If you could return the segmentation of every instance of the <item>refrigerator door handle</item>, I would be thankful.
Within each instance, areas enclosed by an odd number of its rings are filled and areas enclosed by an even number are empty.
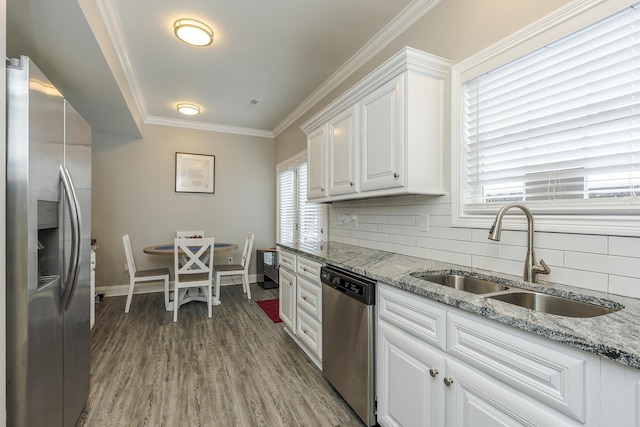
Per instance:
[[[80,264],[80,244],[81,238],[80,209],[74,186],[68,169],[60,164],[60,176],[63,185],[70,214],[71,230],[71,253],[64,291],[62,298],[61,310],[67,311],[69,309],[75,290],[78,279]]]

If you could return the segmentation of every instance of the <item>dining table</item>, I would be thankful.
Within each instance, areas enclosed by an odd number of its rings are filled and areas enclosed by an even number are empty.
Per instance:
[[[174,243],[164,243],[150,246],[144,248],[143,252],[150,255],[174,255]],[[189,288],[185,294],[179,298],[179,304],[182,305],[192,301],[200,301],[207,302],[206,296],[204,292],[196,288]],[[238,249],[238,245],[233,243],[216,242],[214,245],[214,254],[232,251]],[[220,301],[218,295],[214,295],[212,303],[214,305],[219,305]],[[174,307],[174,300],[170,300],[167,311],[173,311]]]

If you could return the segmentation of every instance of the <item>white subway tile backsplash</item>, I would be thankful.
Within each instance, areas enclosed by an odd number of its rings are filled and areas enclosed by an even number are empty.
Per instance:
[[[430,230],[426,234],[427,237],[436,238],[442,238],[454,240],[471,240],[472,229],[466,228],[440,227],[434,226],[431,224]]]
[[[417,236],[395,235],[391,234],[393,235],[389,235],[389,243],[393,243],[402,245],[407,246],[417,246]]]
[[[402,226],[400,225],[383,224],[379,224],[378,227],[378,231],[381,232],[392,234],[402,234]]]
[[[432,254],[433,260],[455,264],[463,266],[471,266],[471,255],[447,251],[437,250],[433,249]]]
[[[432,259],[432,250],[430,249],[413,246],[402,246],[402,254],[404,255],[416,257],[426,259]]]
[[[576,252],[568,252],[565,252],[565,266],[569,268],[581,269],[582,270],[600,272],[628,277],[640,278],[640,263],[637,258],[614,256]]]
[[[550,274],[547,276],[539,276],[541,281],[549,281],[592,290],[607,292],[608,286],[608,280],[609,276],[606,274],[588,271],[571,269],[559,267],[553,267]]]
[[[609,275],[609,292],[613,294],[621,295],[636,298],[640,298],[640,279],[636,278],[632,278],[613,275]]]
[[[399,216],[393,215],[395,216],[389,216],[389,224],[406,225],[407,225],[411,226],[416,225],[416,216]]]
[[[556,233],[536,233],[535,239],[537,247],[541,247],[568,251],[606,254],[608,240],[607,236],[586,235]]]
[[[413,196],[387,197],[331,203],[329,210],[329,240],[369,248],[377,249],[412,256],[522,276],[527,243],[527,233],[524,229],[524,216],[516,215],[504,221],[508,229],[509,221],[521,229],[515,230],[503,229],[501,242],[492,242],[487,239],[490,221],[482,228],[451,227],[451,198],[449,194],[443,196]],[[534,247],[537,260],[541,258],[553,268],[550,276],[539,276],[542,281],[547,280],[583,288],[640,298],[640,238],[562,233],[534,232]],[[339,224],[339,215],[356,213],[358,217],[357,228],[354,223]],[[429,231],[421,231],[420,216],[429,213]]]
[[[383,251],[397,253],[402,253],[402,245],[398,244],[387,243],[379,242],[378,245],[378,249]]]
[[[503,259],[482,256],[476,255],[472,255],[472,267],[514,275],[522,276],[524,271],[524,266],[523,262],[520,262]]]
[[[451,246],[451,240],[445,239],[426,238],[422,237],[417,237],[417,246],[426,248],[442,250],[450,250]]]
[[[608,255],[616,255],[632,257],[640,257],[640,238],[628,237],[610,236],[609,239]]]
[[[492,243],[480,243],[474,242],[454,241],[450,241],[450,250],[456,252],[479,255],[496,258],[497,256],[497,250],[496,246]]]

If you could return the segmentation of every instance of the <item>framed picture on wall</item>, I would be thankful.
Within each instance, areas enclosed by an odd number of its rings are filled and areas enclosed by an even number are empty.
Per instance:
[[[176,152],[175,171],[175,192],[202,193],[214,194],[215,190],[215,156],[198,154]]]

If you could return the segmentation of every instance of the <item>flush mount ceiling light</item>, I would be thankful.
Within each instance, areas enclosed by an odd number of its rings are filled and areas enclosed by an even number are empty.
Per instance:
[[[196,105],[187,103],[179,103],[176,107],[177,111],[185,115],[196,115],[200,113],[200,107]]]
[[[199,21],[191,19],[180,19],[174,22],[174,33],[179,39],[186,43],[194,46],[203,47],[212,44],[213,38],[213,32],[211,28],[205,24]]]

